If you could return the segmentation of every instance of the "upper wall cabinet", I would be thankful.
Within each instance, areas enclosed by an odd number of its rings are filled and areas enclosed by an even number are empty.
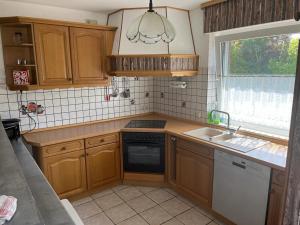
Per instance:
[[[116,27],[103,26],[80,23],[21,17],[5,17],[0,19],[1,30],[7,86],[12,90],[27,90],[92,86],[103,86],[108,85],[107,68],[106,56],[111,55]]]
[[[69,32],[69,28],[65,26],[48,25],[40,24],[35,24],[34,27],[35,43],[37,63],[38,64],[39,84],[42,85],[57,85],[72,84],[72,76],[70,55]]]
[[[96,82],[100,83],[104,81],[106,83],[105,70],[104,68],[106,55],[105,38],[105,33],[101,31],[97,30],[86,29],[80,28],[70,28],[71,42],[71,48],[73,75],[73,83],[78,84],[94,83]]]

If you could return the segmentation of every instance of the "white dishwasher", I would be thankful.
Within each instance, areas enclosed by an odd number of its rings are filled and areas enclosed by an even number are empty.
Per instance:
[[[242,158],[217,150],[215,150],[214,161],[214,173],[213,196],[213,202],[212,206],[214,210],[238,225],[263,225],[265,224],[268,199],[269,186],[271,169],[270,168]]]

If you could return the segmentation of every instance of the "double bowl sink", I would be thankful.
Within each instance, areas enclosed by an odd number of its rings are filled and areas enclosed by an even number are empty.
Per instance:
[[[228,133],[230,132],[207,127],[206,127],[198,129],[185,132],[184,133],[184,134],[189,136],[207,141],[238,151],[245,153],[260,147],[270,142],[263,140],[247,136],[235,134],[236,133]]]

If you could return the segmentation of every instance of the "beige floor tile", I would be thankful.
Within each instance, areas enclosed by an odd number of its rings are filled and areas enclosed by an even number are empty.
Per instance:
[[[116,194],[114,193],[112,194],[106,195],[100,198],[98,198],[95,200],[94,201],[102,208],[100,209],[106,210],[113,207],[121,204],[125,202]]]
[[[171,215],[173,216],[177,216],[177,215],[186,211],[191,208],[191,207],[186,204],[182,201],[176,198],[174,198],[162,203],[161,206],[163,208]]]
[[[158,189],[157,187],[154,187],[140,186],[135,187],[140,191],[145,194],[147,193]]]
[[[178,194],[177,198],[185,203],[191,207],[194,207],[196,205],[193,203],[189,200],[179,195]]]
[[[97,206],[97,204],[93,201],[92,201],[76,206],[75,209],[80,217],[81,219],[85,219],[92,216],[97,214],[103,211]]]
[[[104,190],[98,193],[96,193],[90,196],[94,199],[96,199],[102,197],[106,195],[111,194],[113,193],[112,189],[106,189],[108,190]]]
[[[132,217],[132,216],[136,215],[136,212],[130,208],[127,204],[126,205],[125,203],[118,206],[112,208],[105,211],[106,214],[115,224],[120,223],[120,222]]]
[[[183,224],[188,225],[205,225],[212,221],[210,219],[194,209],[190,209],[184,213],[177,216],[176,218],[182,222]]]
[[[214,221],[210,222],[208,225],[220,225],[215,222]],[[220,224],[221,225],[221,224]]]
[[[174,197],[173,195],[168,192],[167,192],[162,189],[158,189],[158,190],[153,191],[146,194],[146,196],[147,196],[155,202],[159,204],[170,199]]]
[[[93,200],[90,196],[86,197],[85,197],[78,200],[74,201],[71,203],[74,207],[85,203],[89,202]]]
[[[170,220],[165,223],[162,224],[164,225],[183,225],[183,223],[182,223],[178,220],[175,218],[174,218]]]
[[[206,210],[196,206],[194,208],[195,210],[200,212],[202,214],[208,217],[213,220],[215,219],[213,215],[209,212]]]
[[[95,215],[84,220],[84,225],[114,225],[112,221],[103,213],[101,213],[96,215]]]
[[[157,204],[150,199],[144,195],[143,195],[139,197],[131,200],[127,202],[126,203],[137,212],[139,213],[144,211],[157,205]]]
[[[226,223],[220,221],[216,219],[214,220],[212,225],[216,225],[214,224],[219,225],[226,225]]]
[[[162,189],[175,196],[178,196],[178,193],[173,190],[169,188],[162,188]]]
[[[158,206],[155,207],[147,210],[141,213],[140,215],[151,225],[159,225],[173,218],[172,217],[172,216],[168,214],[165,210],[158,205]]]
[[[129,187],[121,190],[116,191],[116,192],[123,200],[127,201],[138,197],[144,194],[137,189],[138,188],[133,187]]]
[[[130,187],[129,185],[125,185],[121,184],[123,185],[119,185],[117,186],[112,188],[113,191],[117,191]]]
[[[148,225],[148,224],[141,216],[137,215],[135,216],[130,218],[118,224],[119,225]]]

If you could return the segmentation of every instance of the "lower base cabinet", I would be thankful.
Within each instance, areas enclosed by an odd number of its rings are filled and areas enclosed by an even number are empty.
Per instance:
[[[272,172],[271,188],[270,189],[269,200],[267,218],[267,225],[281,225],[282,223],[284,204],[284,187],[286,176],[285,172],[274,170]]]
[[[213,177],[213,150],[206,146],[184,140],[179,138],[176,139],[176,144],[172,144],[175,146],[176,162],[175,171],[176,177],[176,187],[180,189],[194,198],[199,202],[208,207],[211,207],[212,201]]]
[[[78,194],[83,192],[87,189],[86,180],[86,172],[85,153],[84,149],[79,151],[76,151],[57,155],[45,158],[44,157],[43,164],[43,171],[51,185],[60,198],[64,198],[69,196]]]
[[[97,136],[95,137],[50,145],[39,148],[33,148],[34,156],[44,174],[55,191],[60,198],[66,198],[77,195],[82,193],[111,183],[115,183],[120,180],[120,159],[119,136],[117,132],[112,134]]]
[[[86,149],[87,176],[88,184],[88,188],[91,189],[116,181],[120,179],[120,161],[119,146],[117,143],[113,143]]]

